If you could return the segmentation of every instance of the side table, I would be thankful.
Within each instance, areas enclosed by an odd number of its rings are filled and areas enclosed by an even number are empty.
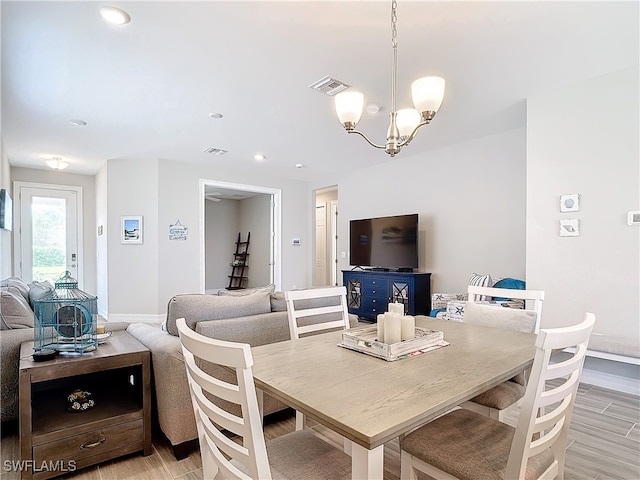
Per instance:
[[[108,341],[92,352],[76,355],[59,355],[51,361],[33,362],[33,341],[21,344],[19,379],[19,419],[21,463],[21,478],[39,480],[59,475],[136,451],[143,451],[144,455],[151,455],[150,374],[150,351],[126,331],[114,331]],[[67,397],[76,389],[90,392],[95,403],[94,408],[79,412],[69,411]]]

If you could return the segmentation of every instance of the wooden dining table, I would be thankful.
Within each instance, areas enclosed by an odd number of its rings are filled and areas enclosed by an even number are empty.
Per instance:
[[[471,398],[509,379],[532,364],[535,352],[535,335],[418,316],[415,325],[442,331],[449,345],[429,352],[391,362],[359,352],[340,347],[342,332],[331,332],[252,348],[254,362],[253,375],[257,387],[343,436],[352,457],[352,479],[382,480],[384,468],[383,461],[385,443],[406,433]]]

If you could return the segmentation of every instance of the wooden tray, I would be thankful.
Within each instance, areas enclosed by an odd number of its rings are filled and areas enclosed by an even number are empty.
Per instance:
[[[438,348],[449,345],[443,338],[443,332],[419,327],[414,328],[416,333],[414,339],[391,344],[382,343],[377,340],[377,326],[345,331],[342,333],[342,342],[338,346],[357,351],[389,361],[393,361],[402,358],[423,353]]]

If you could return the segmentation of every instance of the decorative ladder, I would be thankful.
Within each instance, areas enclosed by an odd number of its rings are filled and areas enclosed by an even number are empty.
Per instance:
[[[241,234],[239,231],[236,243],[236,250],[234,254],[233,260],[230,265],[232,266],[231,276],[229,274],[229,285],[226,290],[237,290],[246,288],[243,284],[248,278],[244,271],[248,268],[247,264],[250,239],[250,231],[248,233],[246,242],[241,241]]]

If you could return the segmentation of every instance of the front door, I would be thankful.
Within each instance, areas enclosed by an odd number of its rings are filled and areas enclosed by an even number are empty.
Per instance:
[[[52,284],[68,270],[81,288],[83,272],[81,266],[82,257],[80,235],[82,224],[80,212],[82,187],[75,187],[14,182],[14,193],[18,198],[16,238],[16,271],[25,282],[49,280]]]

